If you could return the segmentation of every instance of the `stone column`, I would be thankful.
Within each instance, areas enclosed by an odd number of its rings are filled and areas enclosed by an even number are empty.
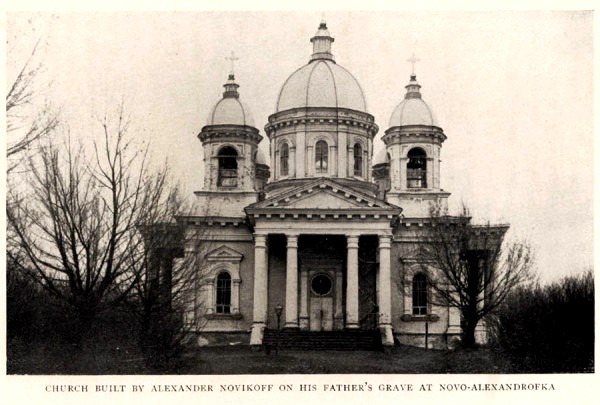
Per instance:
[[[268,291],[268,273],[267,256],[266,251],[267,247],[266,243],[267,235],[256,234],[254,237],[254,244],[255,248],[254,257],[255,264],[254,273],[253,317],[253,321],[250,342],[251,345],[262,345],[263,333],[266,326],[267,315]]]
[[[300,288],[301,292],[300,305],[300,320],[299,318],[300,329],[305,330],[309,330],[308,302],[308,275],[307,271],[302,271],[300,274]]]
[[[344,326],[343,313],[343,275],[342,271],[337,271],[335,277],[335,301],[334,330],[343,330]]]
[[[359,328],[358,290],[358,254],[359,236],[347,236],[347,281],[346,304],[346,328]]]
[[[298,235],[286,235],[287,239],[286,273],[286,298],[285,315],[286,317],[285,328],[298,328],[298,322],[298,258],[297,254],[298,244]]]
[[[379,235],[379,275],[378,280],[379,284],[378,289],[379,323],[379,327],[381,331],[382,339],[383,346],[393,346],[394,342],[391,321],[391,268],[391,235]]]

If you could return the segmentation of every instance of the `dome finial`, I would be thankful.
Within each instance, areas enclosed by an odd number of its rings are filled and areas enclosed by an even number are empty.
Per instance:
[[[240,86],[235,82],[234,67],[234,62],[240,58],[236,57],[234,51],[231,52],[230,56],[224,58],[230,61],[231,65],[230,73],[229,73],[227,82],[222,86],[226,89],[223,95],[224,98],[239,98],[239,94],[237,90]]]
[[[407,92],[405,95],[405,99],[414,98],[421,98],[420,88],[422,87],[419,84],[416,79],[415,67],[416,63],[420,61],[413,52],[412,57],[406,60],[412,64],[412,69],[410,77],[410,83],[406,86]]]
[[[315,60],[322,60],[322,59],[334,61],[333,53],[332,55],[331,50],[331,45],[334,41],[329,32],[324,18],[324,12],[323,14],[323,18],[314,37],[311,38],[311,42],[313,43],[313,53],[310,60],[311,62]]]

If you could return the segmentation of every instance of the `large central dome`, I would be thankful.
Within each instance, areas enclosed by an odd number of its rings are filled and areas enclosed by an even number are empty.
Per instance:
[[[285,82],[280,92],[276,108],[276,112],[302,107],[325,107],[344,108],[366,112],[366,103],[364,94],[358,82],[351,73],[344,68],[336,64],[331,53],[331,44],[334,40],[328,32],[326,24],[322,22],[316,34],[311,40],[313,44],[313,52],[310,62],[293,73]]]

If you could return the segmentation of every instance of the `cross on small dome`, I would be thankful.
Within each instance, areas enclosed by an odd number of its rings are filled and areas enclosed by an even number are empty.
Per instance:
[[[416,63],[420,61],[420,59],[416,58],[415,54],[413,53],[411,57],[412,58],[407,59],[407,63],[408,62],[412,64],[412,71],[411,73],[414,77],[415,73],[415,67]]]
[[[225,58],[225,59],[230,61],[231,65],[230,74],[233,75],[234,75],[234,62],[240,59],[238,58],[240,57],[236,57],[234,51],[231,51],[231,52],[230,56],[226,57]]]

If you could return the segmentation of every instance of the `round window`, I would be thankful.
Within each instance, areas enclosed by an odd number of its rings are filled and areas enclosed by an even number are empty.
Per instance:
[[[318,274],[312,278],[311,285],[312,291],[317,295],[322,295],[320,296],[326,295],[330,293],[333,285],[332,280],[328,275],[324,274]]]

